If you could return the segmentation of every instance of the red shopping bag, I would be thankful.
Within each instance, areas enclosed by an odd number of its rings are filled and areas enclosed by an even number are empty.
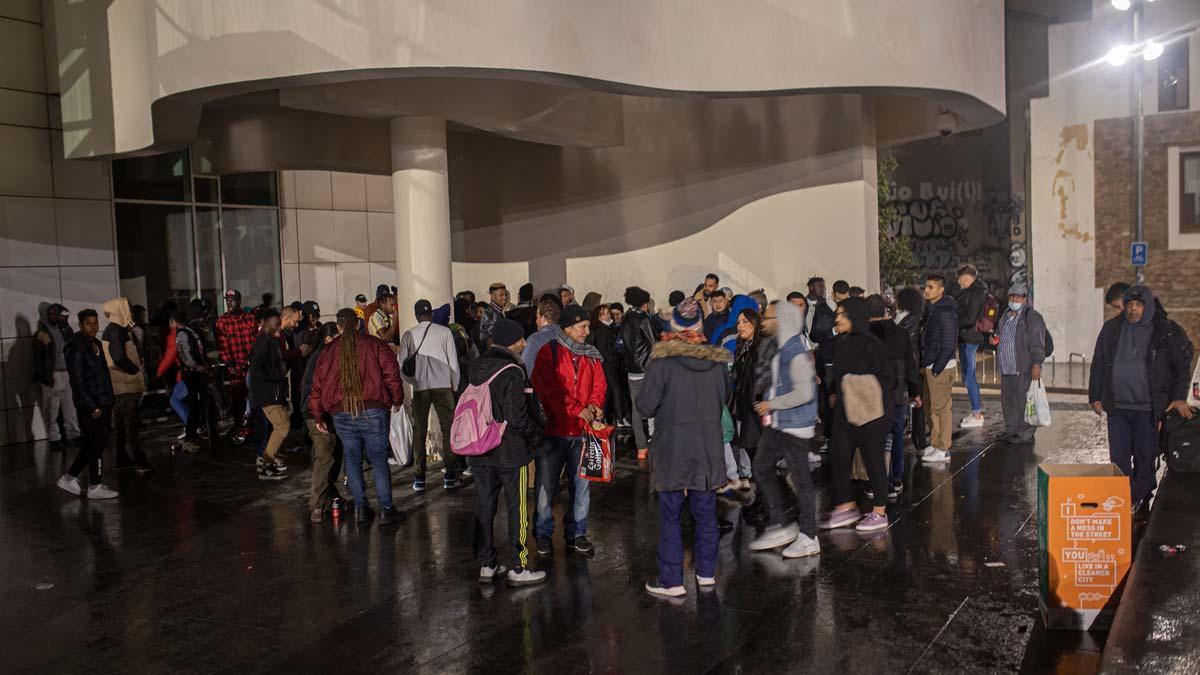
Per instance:
[[[592,428],[585,431],[582,441],[582,446],[579,464],[579,476],[590,481],[607,483],[613,480],[613,467],[611,443],[611,436],[614,430],[613,426],[605,426],[599,429]]]

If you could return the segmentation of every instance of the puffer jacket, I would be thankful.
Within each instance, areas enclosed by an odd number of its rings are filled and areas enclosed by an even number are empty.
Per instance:
[[[144,393],[146,389],[144,374],[137,344],[130,329],[132,322],[132,315],[128,298],[120,297],[108,301],[103,304],[103,311],[110,322],[101,335],[105,358],[109,370],[113,393],[117,395]]]
[[[621,337],[624,345],[624,359],[625,371],[629,374],[643,374],[649,362],[651,352],[657,340],[650,318],[646,313],[637,308],[631,308],[623,317],[620,330]]]
[[[925,325],[921,345],[921,368],[929,367],[934,376],[940,375],[950,360],[955,359],[958,335],[957,324],[957,307],[954,299],[947,294],[931,306],[929,317]]]
[[[110,373],[104,354],[105,350],[100,341],[81,332],[73,334],[64,349],[74,405],[81,415],[90,414],[95,409],[113,406],[115,400]]]
[[[577,354],[555,338],[540,349],[536,358],[532,378],[534,389],[548,420],[546,435],[560,437],[581,437],[586,423],[578,415],[586,406],[593,405],[603,409],[607,390],[606,380],[600,359]]]
[[[976,329],[976,324],[983,313],[986,297],[989,291],[985,282],[977,278],[970,286],[960,291],[956,298],[958,335],[961,343],[981,345],[985,343],[985,336]]]
[[[370,336],[356,335],[358,371],[361,383],[364,408],[394,408],[403,404],[404,398],[399,366],[397,358],[386,342]],[[308,404],[311,417],[317,419],[343,411],[342,391],[339,374],[339,354],[344,336],[338,336],[323,349],[316,364]]]
[[[471,385],[481,385],[506,366],[514,365],[498,375],[489,386],[491,398],[493,419],[499,423],[508,423],[498,446],[485,454],[467,458],[471,466],[493,466],[503,468],[513,468],[526,465],[533,459],[536,450],[543,445],[543,432],[545,420],[541,418],[540,407],[531,392],[531,387],[520,359],[504,348],[493,346],[470,365],[466,378]]]
[[[661,492],[685,490],[713,491],[726,483],[722,421],[722,411],[729,394],[728,365],[732,355],[722,347],[672,340],[655,344],[638,399],[634,402],[642,416],[656,419],[655,433],[651,441],[650,454],[651,481],[655,490]]]

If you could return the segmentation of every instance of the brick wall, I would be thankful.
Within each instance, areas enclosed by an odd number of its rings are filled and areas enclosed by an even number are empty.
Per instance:
[[[1200,112],[1177,112],[1146,116],[1144,130],[1144,234],[1149,246],[1148,264],[1145,269],[1146,282],[1159,297],[1173,319],[1186,328],[1194,345],[1200,350],[1200,250],[1168,250],[1168,182],[1167,147],[1200,144]],[[1131,118],[1096,120],[1094,130],[1096,254],[1096,281],[1102,289],[1117,281],[1133,281],[1133,271],[1129,264],[1129,245],[1136,227],[1136,207],[1133,141],[1133,122]]]

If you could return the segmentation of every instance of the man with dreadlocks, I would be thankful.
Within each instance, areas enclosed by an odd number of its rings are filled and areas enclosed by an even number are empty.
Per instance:
[[[360,523],[366,522],[373,516],[367,500],[362,465],[364,454],[372,466],[380,512],[380,524],[385,525],[398,521],[403,515],[393,507],[391,479],[389,467],[388,411],[398,414],[403,401],[402,383],[398,362],[388,344],[377,338],[357,333],[358,318],[353,309],[345,308],[337,313],[338,336],[322,350],[314,372],[308,404],[314,420],[323,420],[325,415],[331,415],[334,428],[343,445],[346,472],[355,501],[355,520]],[[324,421],[316,424],[319,431],[327,432]]]

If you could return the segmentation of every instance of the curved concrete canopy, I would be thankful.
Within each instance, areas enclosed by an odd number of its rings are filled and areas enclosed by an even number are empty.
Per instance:
[[[577,110],[612,107],[607,95],[735,97],[841,92],[882,93],[899,117],[913,122],[899,134],[933,132],[932,119],[941,107],[959,115],[962,129],[998,122],[1004,109],[1003,6],[990,0],[858,0],[835,5],[824,0],[749,0],[733,3],[680,0],[462,0],[395,2],[364,0],[326,3],[274,0],[117,0],[83,3],[55,0],[54,16],[67,157],[111,156],[181,145],[195,137],[205,104],[247,93],[280,90],[279,103],[326,113],[346,99],[360,104],[336,108],[341,116],[375,118],[379,101],[365,101],[355,80],[384,79],[413,92],[413,83],[398,84],[399,78],[426,77],[425,86],[446,89],[450,77],[514,81],[498,95],[509,102],[521,100],[536,84],[561,90],[541,101],[541,110],[554,110],[564,99],[577,101]],[[519,138],[554,142],[561,130],[528,122],[540,116],[535,99],[515,116],[527,121],[521,130],[490,129]],[[576,139],[586,145],[605,145],[604,138]],[[455,120],[454,109],[430,111]],[[461,123],[489,128],[479,120]]]

